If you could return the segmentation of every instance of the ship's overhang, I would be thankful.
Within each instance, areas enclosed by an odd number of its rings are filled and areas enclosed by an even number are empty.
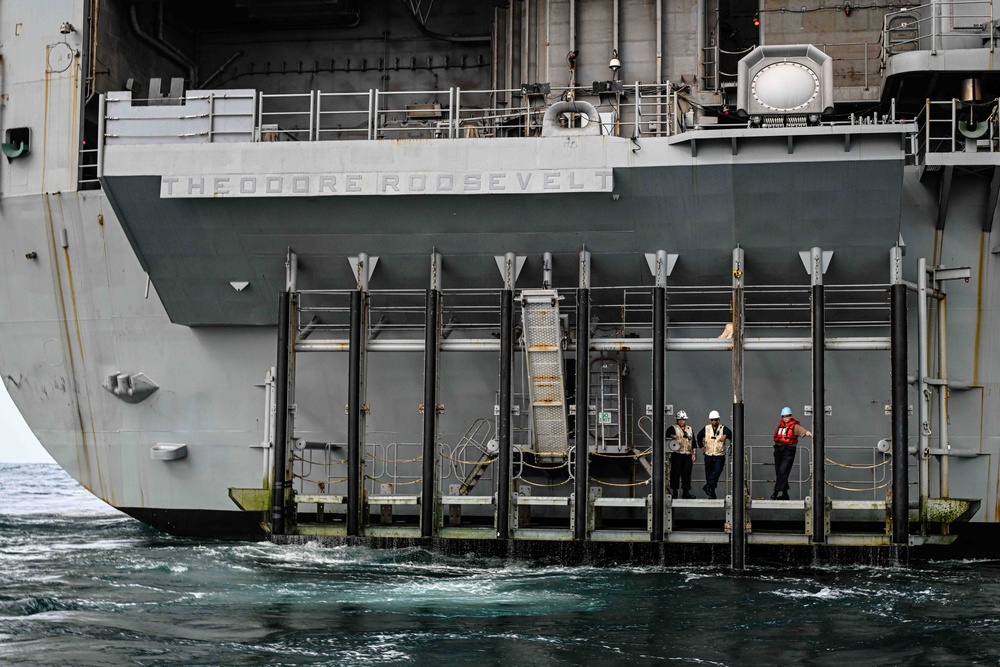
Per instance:
[[[346,258],[363,252],[380,257],[372,288],[424,288],[428,254],[442,253],[444,284],[467,287],[498,287],[501,281],[493,257],[509,251],[530,257],[518,285],[540,284],[542,252],[554,253],[555,286],[576,287],[577,255],[584,245],[592,253],[594,285],[639,285],[651,282],[643,255],[661,248],[682,255],[671,281],[675,284],[724,284],[734,246],[746,250],[748,275],[754,283],[787,284],[806,280],[797,251],[817,246],[843,253],[828,275],[830,282],[883,282],[887,252],[898,236],[906,126],[860,126],[690,132],[674,138],[573,137],[569,138],[106,146],[102,182],[130,241],[173,322],[189,325],[274,325],[276,318],[275,294],[284,288],[286,251],[298,253],[301,289],[351,288],[355,282]]]

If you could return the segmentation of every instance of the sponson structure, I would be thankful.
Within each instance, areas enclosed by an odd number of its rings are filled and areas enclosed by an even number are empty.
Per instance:
[[[206,6],[186,1],[24,0],[0,5],[3,81],[0,235],[0,370],[11,396],[47,450],[91,492],[142,521],[175,534],[476,548],[515,555],[589,553],[653,559],[708,558],[738,566],[778,549],[809,556],[852,548],[888,556],[988,547],[997,532],[1000,424],[997,204],[1000,185],[998,18],[990,0],[907,7],[698,0],[679,7],[659,0],[325,1],[227,0]],[[715,498],[707,498],[701,450],[695,449],[693,500],[671,494],[669,427],[682,409],[696,434],[714,409],[732,432]],[[774,500],[774,432],[786,404],[813,436],[797,441],[788,500]]]

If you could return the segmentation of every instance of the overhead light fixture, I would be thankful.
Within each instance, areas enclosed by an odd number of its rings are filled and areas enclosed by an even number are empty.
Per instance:
[[[609,64],[609,68],[614,72],[618,72],[621,68],[621,60],[620,62],[618,51],[614,49]]]

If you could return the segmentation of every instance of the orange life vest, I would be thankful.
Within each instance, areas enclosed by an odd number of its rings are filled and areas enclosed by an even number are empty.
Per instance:
[[[787,422],[780,421],[774,436],[774,443],[781,445],[797,445],[798,441],[798,437],[795,433],[795,427],[801,423],[794,419],[792,419]]]

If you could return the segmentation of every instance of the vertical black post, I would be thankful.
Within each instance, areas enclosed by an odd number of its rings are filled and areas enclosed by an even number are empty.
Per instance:
[[[575,519],[573,528],[574,540],[585,540],[587,536],[587,518],[589,502],[589,452],[588,448],[589,412],[589,289],[578,289],[576,314],[577,332],[575,405],[576,412],[575,425]]]
[[[361,410],[361,395],[362,335],[364,294],[360,289],[351,293],[349,347],[348,427],[347,514],[347,536],[355,536],[359,535],[359,522],[361,510]]]
[[[744,411],[744,406],[743,402],[733,403],[733,443],[731,448],[732,456],[733,484],[731,492],[733,505],[733,522],[731,538],[731,565],[734,570],[744,570],[745,560],[745,472]]]
[[[652,375],[653,384],[652,391],[652,490],[651,494],[652,506],[652,541],[659,541],[663,539],[664,519],[664,479],[665,469],[664,446],[664,410],[665,406],[664,391],[665,329],[665,287],[653,287],[653,341],[652,360],[653,364]]]
[[[439,339],[439,290],[428,289],[426,295],[425,326],[425,352],[423,401],[424,403],[423,428],[421,506],[421,537],[428,538],[434,535],[435,503],[435,470],[437,423],[437,370]]]
[[[908,543],[908,508],[909,502],[908,457],[908,400],[907,357],[907,299],[906,285],[901,283],[891,285],[890,309],[891,313],[891,359],[892,445],[892,543],[904,545]]]
[[[824,285],[815,283],[812,287],[812,359],[813,389],[812,393],[813,413],[813,463],[814,467],[813,482],[813,543],[824,543],[826,539],[825,521],[826,513],[825,446],[825,305]]]
[[[291,293],[286,291],[279,294],[279,312],[275,390],[275,440],[274,447],[271,522],[271,533],[277,535],[283,535],[285,531],[286,462],[287,452],[287,441],[289,362],[290,307]]]
[[[733,293],[732,302],[733,342],[732,373],[733,405],[733,442],[730,449],[732,458],[732,484],[730,492],[733,504],[731,536],[731,565],[734,570],[740,571],[744,569],[746,542],[745,536],[747,491],[745,461],[744,380],[744,346],[745,340],[744,309],[744,276],[745,254],[742,248],[737,247],[733,251]]]
[[[510,535],[511,452],[511,387],[513,367],[513,291],[504,289],[501,293],[500,356],[500,383],[498,435],[499,443],[497,478],[497,538],[506,540]]]

